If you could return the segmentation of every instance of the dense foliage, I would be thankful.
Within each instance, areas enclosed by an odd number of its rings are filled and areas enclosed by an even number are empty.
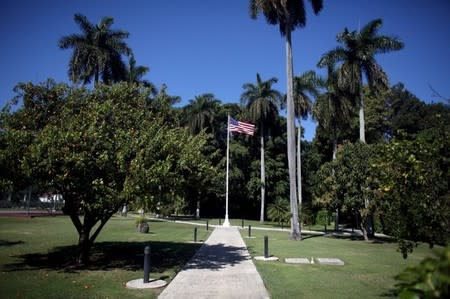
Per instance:
[[[20,159],[22,172],[42,192],[62,194],[65,201],[64,212],[69,215],[79,234],[80,253],[78,263],[86,262],[90,247],[103,227],[112,215],[125,204],[140,201],[145,208],[155,210],[158,204],[161,208],[171,205],[172,198],[178,196],[183,197],[185,189],[193,183],[200,189],[215,172],[202,152],[207,139],[203,133],[192,137],[185,129],[166,123],[164,118],[157,116],[149,109],[148,94],[137,87],[130,87],[126,84],[110,86],[99,85],[92,91],[84,89],[68,89],[65,98],[58,101],[59,105],[58,113],[48,116],[47,122],[43,126],[38,122],[40,118],[35,117],[28,135],[18,136],[13,142],[25,143]],[[24,121],[23,116],[37,110],[26,105],[11,115],[9,132],[16,132],[27,129],[24,127],[14,127],[15,121]],[[30,96],[42,99],[46,94],[36,94],[34,89],[24,86],[24,99]]]
[[[426,258],[417,265],[408,267],[398,275],[395,277],[398,282],[396,286],[396,291],[400,299],[409,299],[422,298],[429,299],[448,298],[450,295],[450,271],[450,247],[448,246],[440,250],[435,252],[435,256]]]

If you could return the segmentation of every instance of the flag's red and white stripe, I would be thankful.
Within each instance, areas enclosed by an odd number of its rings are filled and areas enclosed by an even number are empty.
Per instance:
[[[238,121],[230,117],[229,124],[229,131],[232,132],[236,132],[253,136],[254,134],[255,129],[255,125],[249,123],[241,122],[243,121]]]

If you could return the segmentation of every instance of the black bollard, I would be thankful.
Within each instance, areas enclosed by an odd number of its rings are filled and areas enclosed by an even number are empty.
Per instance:
[[[194,230],[194,241],[196,244],[197,240],[197,227],[195,227]]]
[[[268,242],[268,236],[264,236],[264,258],[268,258],[269,257]]]
[[[248,236],[250,239],[251,235],[251,225],[249,225],[248,228]]]
[[[150,268],[150,247],[149,245],[145,247],[144,252],[144,276],[143,281],[144,283],[148,283],[149,282]]]
[[[210,221],[206,220],[206,229],[208,232],[209,228],[209,222]]]
[[[242,219],[242,222],[241,227],[244,228],[244,219]]]

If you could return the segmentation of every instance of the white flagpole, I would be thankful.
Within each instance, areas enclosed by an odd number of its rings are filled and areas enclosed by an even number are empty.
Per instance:
[[[229,129],[230,121],[230,117],[228,114],[227,131],[227,143],[226,162],[226,202],[225,219],[223,225],[225,227],[229,227],[230,225],[228,215],[228,190],[229,184],[228,186],[229,170],[229,141],[230,133]]]

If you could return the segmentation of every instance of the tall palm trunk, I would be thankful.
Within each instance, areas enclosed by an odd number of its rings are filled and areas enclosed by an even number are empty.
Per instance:
[[[365,133],[365,116],[364,111],[365,105],[364,101],[363,84],[361,80],[359,90],[360,103],[359,112],[360,134],[360,141],[366,144]],[[374,236],[373,221],[373,216],[370,211],[364,218],[366,218],[365,221],[362,221],[364,239],[367,241]],[[368,211],[370,203],[368,198],[364,198],[364,202],[365,210]],[[362,73],[361,76],[362,79]]]
[[[365,124],[364,109],[364,105],[365,107],[364,101],[363,86],[362,82],[360,82],[359,91],[360,104],[359,107],[359,123],[360,127],[359,129],[360,141],[364,143],[366,143],[365,136]]]
[[[287,84],[287,150],[288,160],[290,195],[291,221],[291,231],[290,238],[293,240],[301,240],[301,234],[298,221],[298,212],[297,199],[296,180],[295,141],[295,125],[294,121],[295,115],[294,111],[293,90],[293,61],[292,56],[291,33],[290,27],[286,29],[286,54]]]
[[[263,125],[261,122],[261,134],[260,139],[261,143],[260,147],[261,159],[261,168],[260,172],[261,178],[261,204],[260,219],[260,223],[264,223],[265,200],[265,165],[264,144],[264,132]]]
[[[300,214],[300,218],[301,218],[302,208],[302,180],[301,159],[301,122],[300,117],[298,121],[299,124],[297,136],[297,187],[298,205],[298,209]],[[302,224],[300,220],[299,225],[300,225],[300,229],[301,231],[301,226]]]
[[[336,158],[337,152],[337,139],[336,126],[334,127],[333,140],[333,150],[332,158],[333,162]],[[335,213],[335,231],[338,231],[339,229],[339,208],[340,207],[336,206]],[[333,176],[334,174],[334,168],[333,170]]]

